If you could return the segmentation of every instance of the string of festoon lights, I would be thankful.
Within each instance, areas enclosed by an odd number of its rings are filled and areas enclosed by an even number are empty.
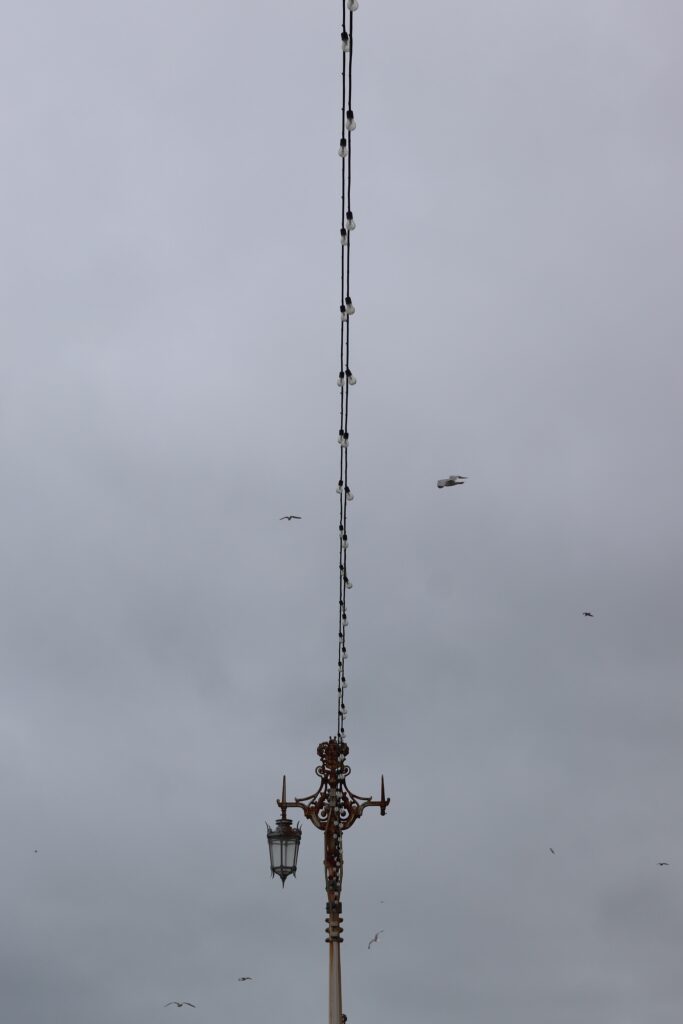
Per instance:
[[[339,151],[342,167],[341,216],[340,236],[341,246],[340,344],[338,386],[340,390],[340,424],[338,438],[340,449],[339,477],[337,487],[339,498],[339,594],[337,696],[337,738],[345,742],[345,721],[348,713],[346,698],[347,683],[346,674],[348,617],[347,612],[347,592],[353,587],[347,573],[348,536],[347,529],[348,504],[354,499],[349,486],[348,465],[349,433],[349,388],[357,382],[349,366],[350,348],[350,318],[356,312],[351,299],[350,275],[351,236],[355,226],[351,204],[352,134],[356,126],[352,104],[352,81],[354,13],[358,8],[358,0],[342,0],[342,25],[341,38],[342,60],[342,115]]]

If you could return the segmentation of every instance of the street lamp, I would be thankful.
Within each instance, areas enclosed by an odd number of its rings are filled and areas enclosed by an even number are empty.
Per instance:
[[[296,827],[292,827],[292,821],[286,817],[285,809],[286,805],[286,780],[283,776],[282,800],[278,802],[282,807],[282,814],[272,829],[266,822],[271,872],[272,878],[276,875],[282,880],[283,889],[287,877],[296,875],[298,853],[301,836],[301,824],[297,823]]]
[[[341,892],[342,888],[343,866],[342,835],[362,814],[366,807],[379,807],[382,816],[391,800],[385,796],[384,777],[381,778],[381,793],[379,801],[359,796],[351,792],[345,782],[352,769],[345,762],[350,749],[342,739],[332,738],[318,745],[317,752],[322,763],[315,769],[320,781],[316,791],[309,796],[288,801],[286,795],[286,781],[283,777],[282,797],[277,802],[282,814],[274,829],[267,828],[272,875],[278,874],[284,883],[287,876],[295,873],[301,826],[294,829],[286,815],[288,808],[295,807],[302,811],[307,820],[324,833],[324,863],[326,895],[326,941],[329,945],[329,1024],[343,1024],[341,978],[340,944],[343,940]]]

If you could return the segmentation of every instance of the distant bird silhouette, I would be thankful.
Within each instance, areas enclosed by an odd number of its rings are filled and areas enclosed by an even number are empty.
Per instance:
[[[670,866],[668,862],[658,862],[658,866]]]
[[[589,611],[585,611],[581,614],[585,617],[594,617],[593,613]]]
[[[253,980],[253,978],[249,976],[242,976],[244,977],[239,977],[237,980],[240,982],[248,981],[249,980]]]
[[[381,930],[375,934],[368,944],[368,949],[370,949],[371,945],[374,943],[378,942],[379,936],[381,933],[382,935],[383,930]]]
[[[437,487],[441,488],[454,486],[459,484],[463,484],[467,477],[456,475],[452,475],[447,478],[443,479],[437,481]]]
[[[551,853],[551,854],[555,855],[556,852],[555,851],[553,848],[549,848],[549,850]]]
[[[36,849],[34,849],[34,854],[37,854],[38,852],[38,850]]]
[[[164,1005],[167,1007],[173,1005],[181,1009],[183,1006],[189,1006],[193,1008],[196,1008],[195,1004],[190,1003],[192,1002],[186,1002],[172,1001]]]
[[[285,520],[291,521],[291,520],[295,519],[299,520],[303,518],[302,517],[297,515],[285,515],[287,516],[280,517],[280,521]]]

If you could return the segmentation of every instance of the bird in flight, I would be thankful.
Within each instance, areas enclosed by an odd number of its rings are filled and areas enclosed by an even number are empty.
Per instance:
[[[549,850],[551,853],[551,854],[555,855],[556,851],[552,848],[549,848]]]
[[[242,976],[244,977],[239,977],[237,980],[240,982],[248,981],[249,980],[253,980],[253,978],[249,976]]]
[[[375,934],[368,944],[368,949],[370,949],[371,945],[374,943],[378,942],[379,938],[379,935],[382,934],[383,930],[381,930]]]
[[[287,516],[280,517],[280,521],[285,520],[286,520],[290,521],[294,519],[298,520],[302,519],[302,517],[297,515],[285,515]]]
[[[593,613],[589,611],[583,611],[582,614],[585,617],[594,617]]]
[[[186,1002],[172,1001],[164,1005],[167,1007],[173,1005],[179,1008],[185,1006],[189,1006],[193,1008],[196,1008],[195,1004],[190,1003],[192,1002]]]
[[[663,866],[670,866],[668,862],[658,862],[658,866],[662,867]]]
[[[467,477],[458,475],[452,475],[447,478],[443,479],[437,481],[437,488],[449,487],[464,483]]]

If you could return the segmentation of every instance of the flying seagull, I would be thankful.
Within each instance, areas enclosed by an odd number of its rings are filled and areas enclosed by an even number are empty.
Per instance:
[[[437,481],[437,488],[449,487],[464,483],[467,477],[456,475],[452,475],[447,478],[443,479]]]
[[[249,980],[253,980],[253,978],[249,976],[242,976],[244,977],[239,977],[237,980],[240,982],[248,981]]]
[[[549,850],[551,853],[551,854],[555,855],[556,852],[555,851],[553,848],[549,848]]]
[[[670,866],[668,862],[658,862],[658,866]]]
[[[582,614],[585,617],[594,617],[593,613],[589,611],[583,611]]]
[[[374,943],[378,942],[379,936],[381,933],[382,935],[383,930],[381,930],[375,934],[368,944],[368,949],[370,949],[371,945]]]
[[[280,521],[285,520],[291,521],[291,520],[295,519],[299,520],[303,518],[302,517],[297,515],[285,515],[287,516],[280,517]]]
[[[196,1009],[195,1004],[189,1002],[172,1001],[164,1005],[167,1007],[173,1005],[179,1008],[185,1006],[189,1006]]]

